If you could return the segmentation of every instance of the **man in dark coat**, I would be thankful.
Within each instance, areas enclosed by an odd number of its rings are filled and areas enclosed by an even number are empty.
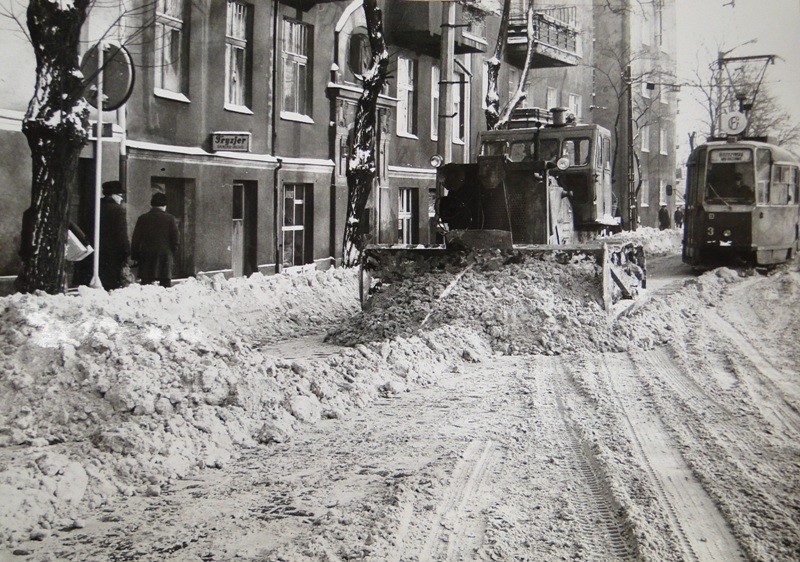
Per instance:
[[[100,245],[98,258],[99,264],[99,277],[104,289],[111,290],[123,287],[126,283],[123,274],[123,269],[126,265],[130,252],[130,244],[128,236],[126,210],[122,203],[125,192],[120,182],[115,180],[102,183],[102,187],[104,196],[101,200],[100,211]]]
[[[157,192],[151,198],[151,210],[139,217],[134,229],[132,239],[132,259],[138,262],[138,272],[142,284],[148,284],[158,281],[162,287],[170,287],[174,254],[178,250],[179,234],[176,219],[170,214],[166,212],[167,199],[164,193]]]
[[[664,230],[670,228],[670,216],[667,206],[662,205],[659,210],[658,214],[659,226],[660,230]]]

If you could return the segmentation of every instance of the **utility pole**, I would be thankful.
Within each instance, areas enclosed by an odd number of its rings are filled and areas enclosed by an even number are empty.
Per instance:
[[[438,128],[437,153],[443,158],[443,163],[448,165],[452,160],[453,113],[453,90],[452,86],[453,78],[455,50],[455,25],[456,3],[451,0],[445,0],[442,4],[442,22],[441,33],[442,37],[440,54],[441,66],[439,85]]]
[[[630,64],[626,66],[623,77],[626,88],[626,107],[627,173],[628,210],[629,229],[634,232],[637,228],[638,214],[636,193],[635,186],[635,176],[633,130],[633,114],[632,73]]]

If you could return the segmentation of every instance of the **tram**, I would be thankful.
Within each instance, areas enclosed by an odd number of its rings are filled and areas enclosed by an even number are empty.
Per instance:
[[[686,204],[682,256],[684,262],[698,268],[724,265],[757,267],[775,265],[792,259],[799,249],[800,229],[800,159],[788,150],[767,142],[766,138],[741,138],[735,136],[720,140],[712,140],[696,148],[691,154],[687,165]]]

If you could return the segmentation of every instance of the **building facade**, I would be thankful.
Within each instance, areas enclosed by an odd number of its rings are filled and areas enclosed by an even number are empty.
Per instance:
[[[126,186],[129,229],[147,209],[153,192],[166,193],[169,211],[177,217],[182,239],[175,274],[177,278],[216,272],[235,276],[311,267],[326,268],[340,261],[347,197],[346,173],[361,78],[370,57],[362,0],[274,0],[259,2],[236,0],[161,0],[94,7],[82,32],[87,49],[103,36],[126,46],[134,62],[136,80],[129,101],[116,112],[103,112],[104,133],[100,141],[93,135],[83,151],[71,199],[71,217],[88,233],[93,225],[96,152],[102,147],[102,180],[120,179]],[[433,222],[436,182],[430,158],[445,141],[451,145],[453,161],[469,161],[476,156],[478,132],[485,129],[486,61],[493,53],[500,17],[475,6],[457,6],[453,51],[454,76],[441,77],[443,3],[396,0],[382,2],[385,34],[390,54],[389,81],[378,101],[377,176],[365,219],[365,233],[371,242],[425,244],[437,241]],[[610,29],[613,23],[597,16],[605,2],[598,2],[592,11],[573,6],[537,4],[537,51],[528,86],[527,107],[567,106],[583,121],[609,125],[597,72],[598,22]],[[0,175],[0,199],[6,212],[0,220],[0,273],[7,287],[19,271],[18,248],[21,216],[30,199],[30,162],[21,124],[33,85],[35,64],[32,51],[19,32],[8,26],[0,31],[0,60],[6,76],[17,76],[0,91]],[[518,83],[527,38],[520,36],[524,4],[517,1],[498,89],[504,102]],[[452,138],[440,139],[438,107],[442,81],[452,92]],[[661,177],[662,153],[651,150],[649,158],[639,158],[654,190]],[[657,101],[667,131],[674,131],[667,104]],[[617,38],[624,45],[622,23],[616,22]]]

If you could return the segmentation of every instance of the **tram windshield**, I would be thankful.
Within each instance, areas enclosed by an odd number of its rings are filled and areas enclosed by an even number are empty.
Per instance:
[[[725,203],[752,204],[755,200],[755,174],[752,149],[739,147],[735,148],[727,148],[713,149],[709,153],[705,190],[705,201],[712,203]]]

